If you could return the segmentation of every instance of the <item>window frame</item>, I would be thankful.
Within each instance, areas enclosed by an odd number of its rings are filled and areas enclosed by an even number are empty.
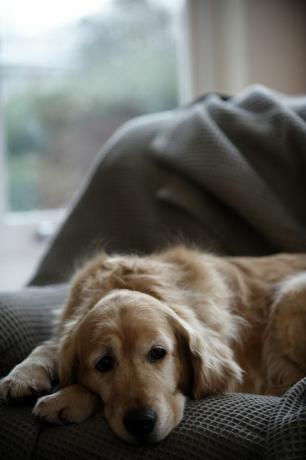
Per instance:
[[[181,21],[181,36],[178,40],[178,61],[181,97],[182,102],[188,102],[208,92],[219,92],[231,94],[237,93],[247,85],[249,76],[248,45],[248,2],[244,0],[184,0]],[[221,27],[223,32],[222,37],[218,32]]]
[[[5,154],[5,143],[4,136],[3,117],[3,113],[0,109],[0,226],[3,221],[5,216],[7,213],[8,206],[7,193],[7,168]],[[2,99],[0,95],[0,104]],[[0,93],[1,95],[1,86],[0,87]],[[1,81],[0,84],[1,85]]]

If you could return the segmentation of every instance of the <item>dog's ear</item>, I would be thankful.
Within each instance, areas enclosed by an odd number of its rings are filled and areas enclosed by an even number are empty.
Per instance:
[[[242,370],[235,360],[231,349],[228,344],[223,341],[221,335],[209,327],[200,323],[196,318],[192,316],[190,322],[187,317],[183,318],[176,313],[172,311],[171,316],[175,326],[177,336],[180,343],[187,348],[187,358],[189,356],[192,366],[193,374],[192,378],[191,391],[192,395],[195,399],[199,399],[210,394],[221,393],[234,390],[236,384],[242,381]]]
[[[77,378],[78,364],[78,360],[75,341],[75,336],[74,332],[71,327],[71,329],[65,333],[61,340],[59,344],[57,360],[58,360],[58,373],[60,386],[63,387],[67,386],[76,382]]]

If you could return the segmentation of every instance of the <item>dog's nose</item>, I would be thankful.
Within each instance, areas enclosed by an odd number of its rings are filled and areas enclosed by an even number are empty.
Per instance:
[[[155,412],[150,409],[144,409],[140,410],[130,411],[124,416],[124,424],[128,432],[132,435],[137,438],[143,438],[150,434],[153,430],[155,426],[157,417]]]

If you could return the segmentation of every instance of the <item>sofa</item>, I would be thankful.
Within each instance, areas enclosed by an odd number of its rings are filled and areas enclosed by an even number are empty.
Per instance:
[[[251,86],[236,96],[228,97],[212,93],[176,110],[142,117],[130,121],[117,131],[103,147],[77,195],[71,204],[66,218],[48,248],[27,286],[20,290],[0,292],[0,377],[4,376],[38,344],[50,337],[52,330],[53,310],[64,304],[72,274],[86,259],[100,251],[144,254],[182,241],[222,255],[262,255],[280,252],[306,251],[306,96],[290,97],[261,86]],[[302,379],[281,397],[241,394],[226,394],[188,402],[183,420],[167,438],[157,445],[139,446],[128,445],[114,435],[100,412],[80,425],[53,426],[36,421],[31,414],[34,401],[22,401],[8,407],[0,401],[0,459],[7,459],[158,459],[289,459],[306,459],[306,379]]]

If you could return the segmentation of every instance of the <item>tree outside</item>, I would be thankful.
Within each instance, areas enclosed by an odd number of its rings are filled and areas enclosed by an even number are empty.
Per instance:
[[[115,0],[107,13],[84,18],[73,24],[55,32],[64,45],[58,49],[58,62],[49,66],[2,66],[2,78],[4,83],[5,125],[10,191],[10,206],[12,211],[64,207],[84,177],[99,149],[115,129],[126,120],[141,114],[171,109],[177,106],[176,56],[173,13],[156,1]]]

